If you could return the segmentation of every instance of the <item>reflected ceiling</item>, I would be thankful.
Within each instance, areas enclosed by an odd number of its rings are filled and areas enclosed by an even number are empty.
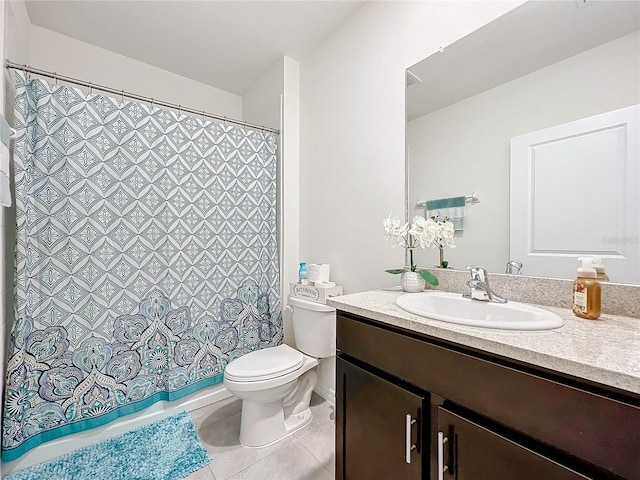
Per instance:
[[[422,80],[410,86],[407,91],[407,109],[408,121],[522,76],[611,40],[621,37],[640,28],[640,1],[580,1],[551,2],[541,1],[528,3],[482,28],[491,30],[491,35],[472,34],[445,48],[447,55],[435,54],[410,68],[409,72]]]

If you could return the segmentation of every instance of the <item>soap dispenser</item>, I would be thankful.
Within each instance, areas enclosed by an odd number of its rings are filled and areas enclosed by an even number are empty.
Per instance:
[[[573,284],[573,312],[576,316],[587,319],[595,319],[599,318],[601,311],[601,289],[599,281],[597,279],[597,272],[592,266],[592,257],[580,257],[578,260],[582,263],[581,267],[577,269],[577,277]]]
[[[593,256],[593,267],[596,271],[598,281],[600,282],[604,281],[608,282],[609,278],[606,273],[604,264],[602,264],[602,258],[598,256]]]

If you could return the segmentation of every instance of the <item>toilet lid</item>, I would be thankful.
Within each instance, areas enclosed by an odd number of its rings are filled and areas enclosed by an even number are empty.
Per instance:
[[[225,370],[225,375],[229,380],[244,381],[256,381],[265,380],[278,377],[294,371],[298,369],[303,365],[304,357],[302,353],[284,344],[276,347],[272,347],[255,351],[238,358],[229,363]]]

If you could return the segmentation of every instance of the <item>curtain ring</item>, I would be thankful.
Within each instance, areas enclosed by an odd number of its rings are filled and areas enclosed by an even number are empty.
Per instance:
[[[152,96],[151,101],[151,109],[153,112],[154,106],[154,99]]]
[[[124,90],[121,90],[121,104],[124,105]]]
[[[205,112],[203,109],[202,114],[202,116],[203,126],[205,122]]]
[[[92,88],[92,84],[93,83],[89,82],[90,90],[89,94],[92,95],[92,90],[93,86]]]
[[[56,88],[58,86],[58,82],[57,73],[55,72],[53,72],[54,82],[55,80],[55,84]]]
[[[181,114],[181,108],[182,108],[180,104],[178,107],[178,118],[180,118]]]

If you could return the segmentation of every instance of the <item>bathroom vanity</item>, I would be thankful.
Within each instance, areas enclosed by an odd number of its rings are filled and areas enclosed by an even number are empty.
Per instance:
[[[496,480],[611,478],[640,479],[640,319],[603,315],[599,321],[585,321],[572,316],[569,310],[547,307],[565,320],[565,326],[555,330],[529,332],[482,329],[439,322],[405,312],[395,305],[395,299],[401,292],[373,291],[339,297],[328,302],[337,308],[336,478],[350,480],[368,478],[445,479]]]

